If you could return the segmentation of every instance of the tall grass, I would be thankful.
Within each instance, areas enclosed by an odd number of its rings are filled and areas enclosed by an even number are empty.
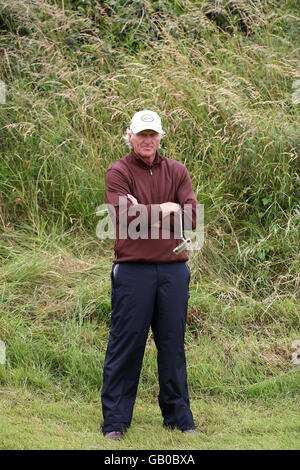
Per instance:
[[[273,0],[202,2],[187,1],[83,2],[79,0],[43,1],[0,0],[0,79],[6,83],[7,103],[0,106],[0,220],[1,336],[8,344],[8,365],[0,371],[3,383],[25,384],[59,393],[98,393],[109,324],[109,272],[112,255],[112,241],[101,243],[96,238],[96,207],[104,201],[104,174],[109,165],[127,152],[122,136],[133,113],[140,108],[150,108],[160,112],[167,135],[162,141],[162,153],[185,163],[190,172],[198,201],[205,205],[205,244],[200,252],[191,253],[192,278],[187,339],[187,352],[193,393],[226,394],[237,397],[299,392],[299,374],[290,364],[290,343],[299,336],[299,104],[292,101],[293,85],[299,77],[299,12],[295,1],[278,2]],[[150,336],[140,389],[156,394],[157,386],[154,347]]]

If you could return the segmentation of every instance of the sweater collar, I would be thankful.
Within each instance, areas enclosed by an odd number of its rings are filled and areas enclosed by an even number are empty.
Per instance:
[[[153,165],[148,165],[138,154],[137,155],[133,149],[132,149],[129,155],[132,161],[143,167],[147,169],[151,168],[156,165],[160,164],[162,160],[162,156],[156,152],[155,158],[152,164]]]

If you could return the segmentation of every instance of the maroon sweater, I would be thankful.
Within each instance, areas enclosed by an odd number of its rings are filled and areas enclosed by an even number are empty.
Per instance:
[[[188,261],[188,256],[186,250],[178,255],[174,254],[172,250],[180,243],[178,228],[174,237],[174,222],[178,223],[178,216],[170,216],[170,223],[171,234],[160,227],[156,232],[155,239],[151,238],[151,223],[157,219],[153,218],[153,213],[157,214],[159,210],[159,204],[166,202],[175,202],[183,206],[188,203],[192,208],[189,228],[196,228],[196,208],[198,203],[194,194],[190,177],[186,168],[182,163],[165,157],[157,153],[153,163],[150,167],[132,150],[130,154],[122,158],[110,166],[106,174],[106,202],[115,208],[115,257],[114,262],[138,262],[161,263],[183,261]],[[120,227],[130,230],[130,225],[140,220],[140,204],[144,205],[143,213],[148,219],[148,227],[147,234],[141,235],[148,238],[140,238],[132,239],[123,235],[120,236]],[[136,198],[139,204],[133,207],[126,194],[130,194]],[[119,196],[127,201],[120,211],[119,207]],[[170,239],[163,239],[166,235]]]

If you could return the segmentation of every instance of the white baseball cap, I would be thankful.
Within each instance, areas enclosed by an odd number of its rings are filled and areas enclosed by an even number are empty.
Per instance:
[[[153,111],[147,110],[143,110],[134,114],[134,115],[130,122],[130,131],[134,134],[138,133],[144,130],[152,130],[162,135],[166,133],[162,129],[161,119],[157,113]]]

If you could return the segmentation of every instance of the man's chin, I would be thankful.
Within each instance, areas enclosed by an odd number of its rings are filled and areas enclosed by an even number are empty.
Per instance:
[[[141,151],[143,152],[142,153],[146,154],[150,155],[148,154],[152,155],[154,153],[153,149],[146,149],[148,150],[145,149]]]

